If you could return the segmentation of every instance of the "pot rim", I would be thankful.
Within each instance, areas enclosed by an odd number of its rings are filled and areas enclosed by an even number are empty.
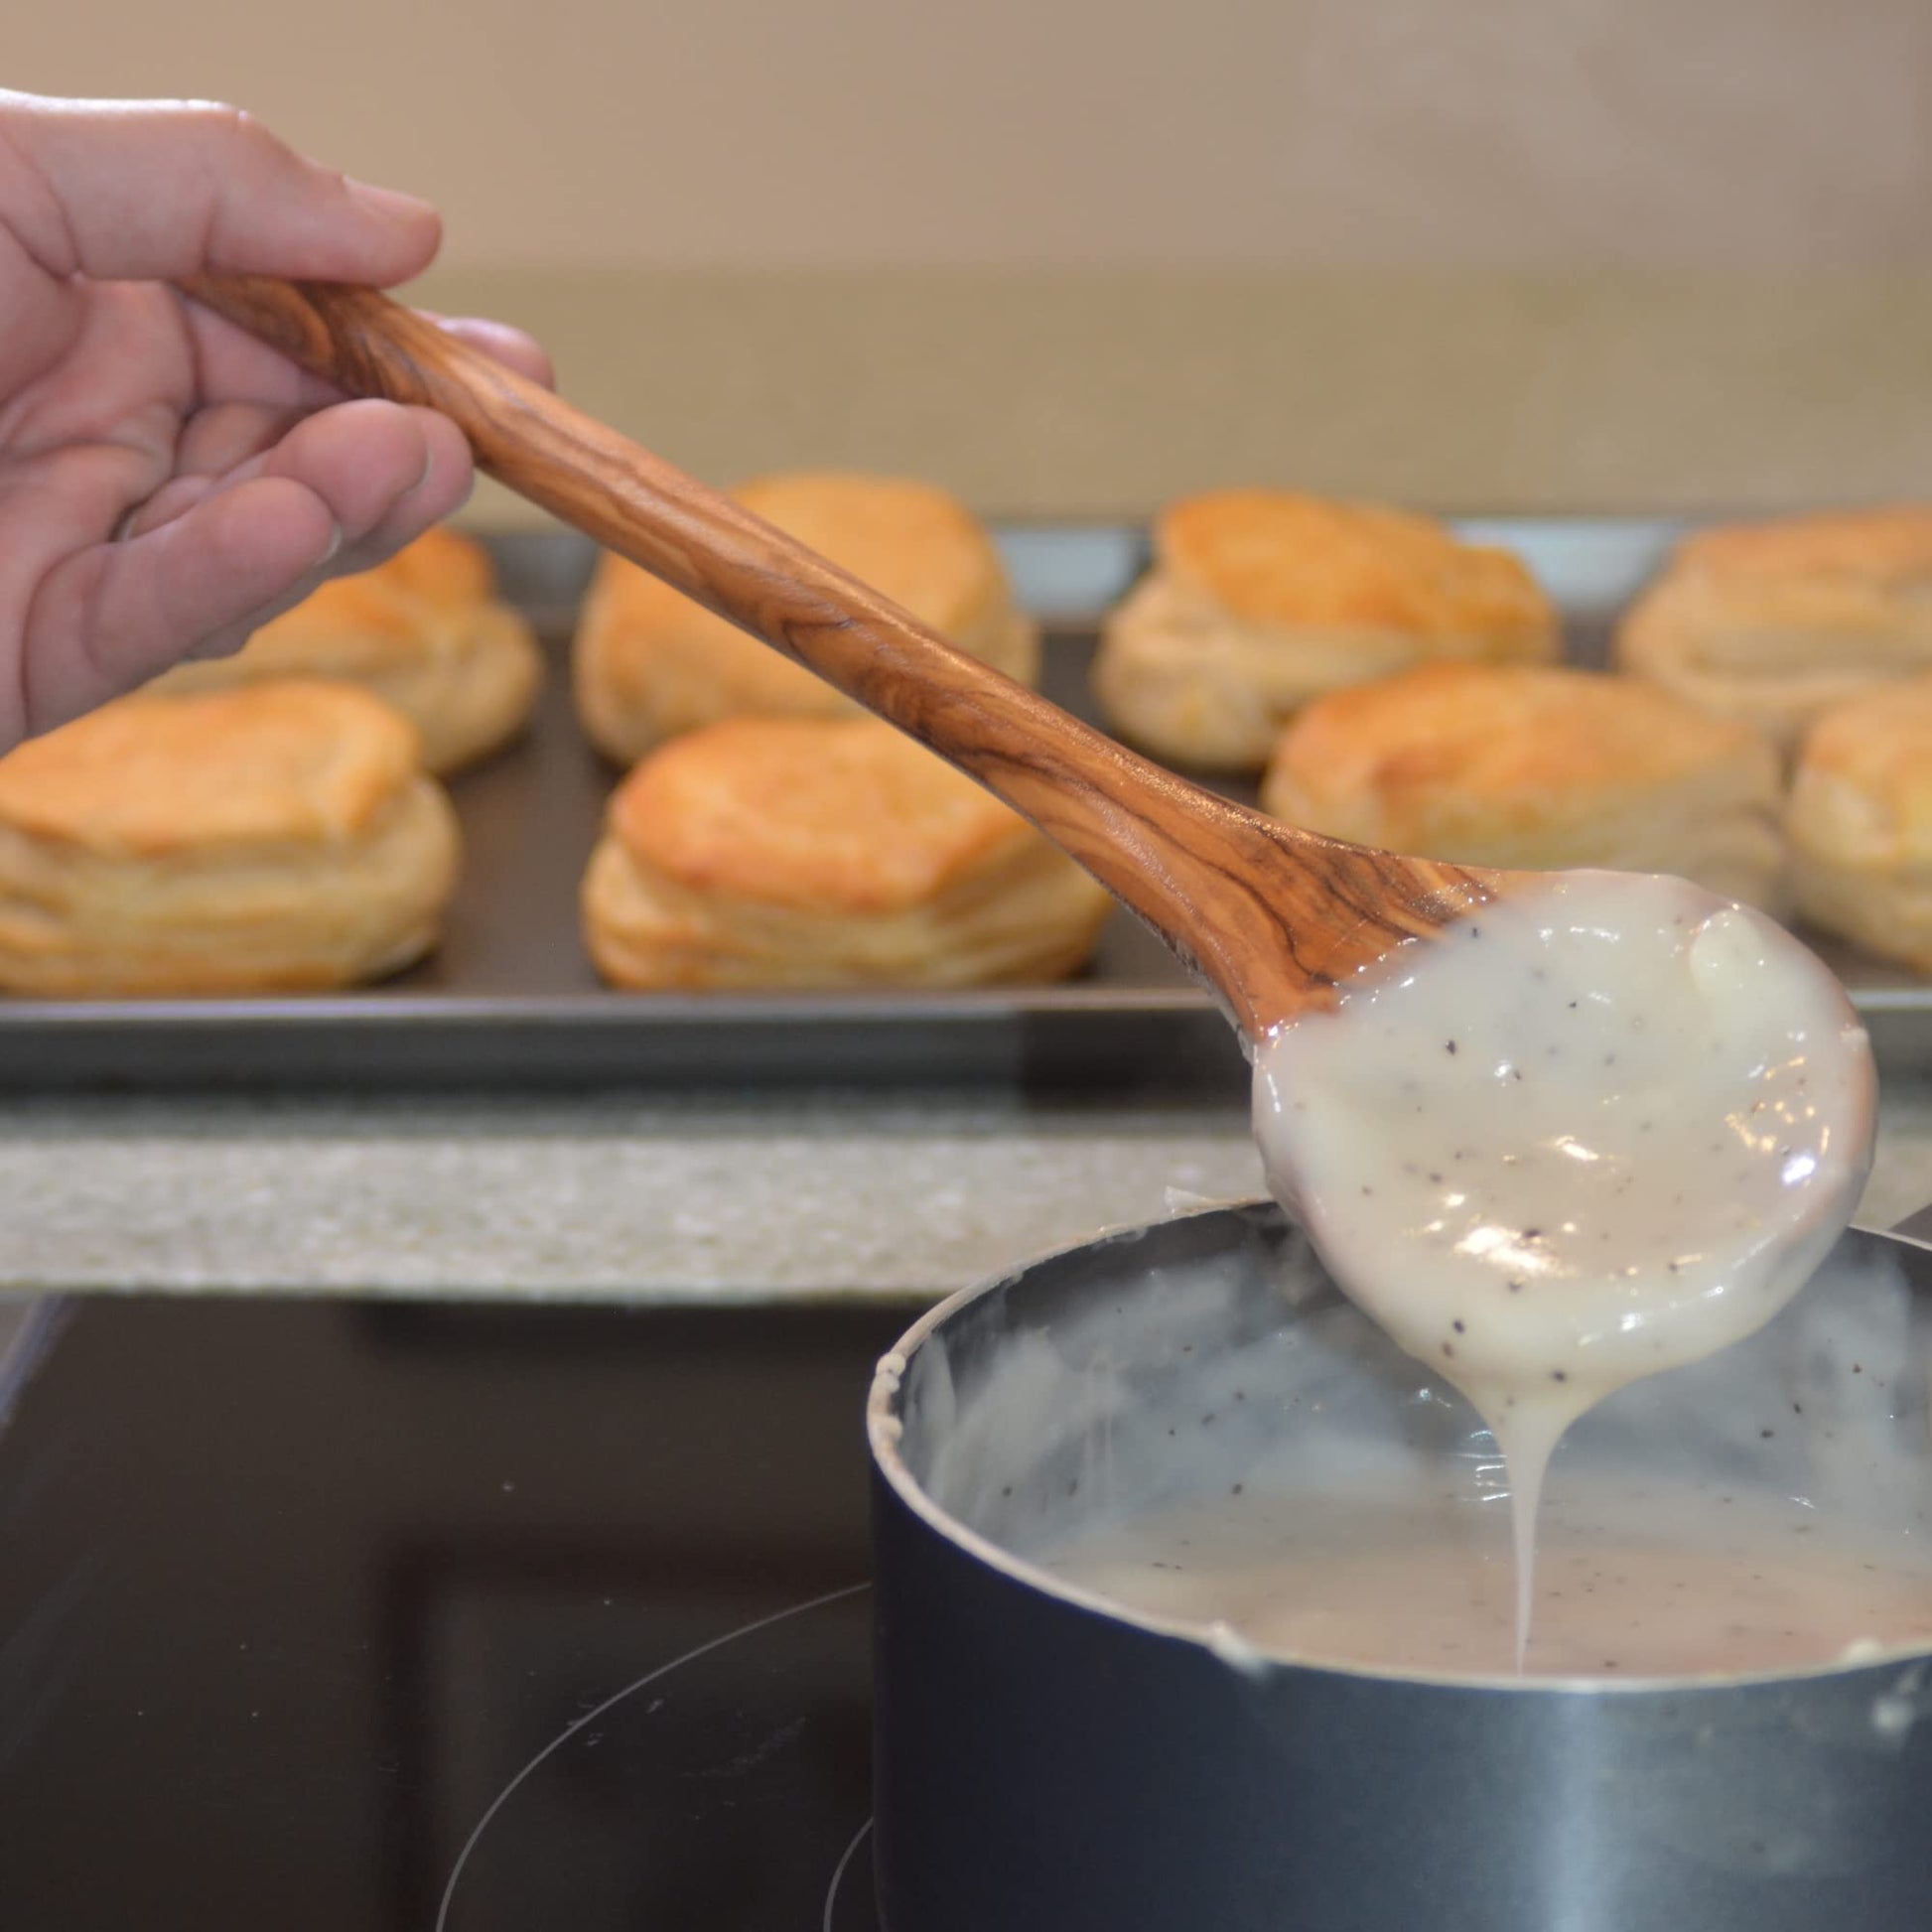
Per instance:
[[[1141,1236],[1175,1222],[1277,1207],[1267,1196],[1195,1207],[1149,1222],[1120,1225],[1038,1254],[1020,1266],[957,1291],[923,1312],[877,1363],[866,1406],[867,1437],[873,1465],[905,1507],[936,1534],[1027,1589],[1100,1617],[1202,1652],[1232,1669],[1260,1679],[1282,1672],[1311,1673],[1374,1684],[1398,1684],[1450,1693],[1575,1697],[1655,1697],[1843,1680],[1902,1671],[1886,1695],[1914,1699],[1932,1716],[1932,1640],[1878,1645],[1828,1662],[1769,1671],[1619,1678],[1537,1676],[1367,1668],[1259,1648],[1227,1625],[1201,1626],[1141,1611],[1067,1582],[997,1544],[941,1507],[912,1476],[899,1449],[903,1427],[897,1406],[906,1371],[919,1348],[964,1310],[1059,1259]],[[1863,1239],[1932,1254],[1932,1240],[1872,1229],[1853,1228]]]

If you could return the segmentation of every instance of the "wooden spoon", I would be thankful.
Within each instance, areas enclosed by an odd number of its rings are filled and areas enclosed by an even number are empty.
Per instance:
[[[1308,1006],[1331,1004],[1336,983],[1413,936],[1427,936],[1494,897],[1509,877],[1360,848],[1279,823],[1172,774],[956,648],[856,579],[735,503],[379,293],[355,287],[237,277],[187,280],[181,290],[349,394],[430,407],[457,422],[486,473],[803,665],[957,765],[1034,822],[1151,926],[1220,994],[1245,1034],[1257,1040]]]

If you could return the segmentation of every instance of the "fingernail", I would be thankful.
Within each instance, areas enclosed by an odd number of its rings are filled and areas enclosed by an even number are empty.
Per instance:
[[[345,539],[343,530],[339,524],[332,524],[330,538],[324,550],[317,558],[311,569],[320,569],[333,561],[343,548]]]
[[[398,225],[416,225],[425,220],[440,221],[440,215],[431,204],[413,195],[361,182],[352,178],[345,178],[345,186],[350,198],[363,207],[385,221]]]

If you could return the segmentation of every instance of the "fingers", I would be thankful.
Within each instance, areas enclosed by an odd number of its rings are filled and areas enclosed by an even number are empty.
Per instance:
[[[473,480],[468,449],[456,427],[431,411],[356,401],[305,418],[274,445],[224,478],[183,477],[154,498],[137,534],[79,551],[49,571],[29,608],[22,646],[26,729],[43,731],[147,680],[188,655],[214,655],[238,647],[251,629],[307,595],[324,576],[363,568],[386,557],[462,504]],[[208,431],[211,439],[246,433],[240,419]]]
[[[437,251],[441,220],[429,206],[408,196],[355,183],[302,158],[237,109],[199,102],[71,102],[0,91],[0,221],[13,228],[42,267],[57,278],[81,273],[101,279],[166,279],[200,271],[274,274],[390,286],[420,273]]]
[[[300,413],[247,402],[215,403],[201,409],[186,422],[177,440],[174,467],[177,478],[215,478],[227,475],[275,447],[301,421]]]
[[[345,568],[357,567],[357,558],[371,562],[462,505],[472,487],[473,472],[467,443],[455,425],[431,410],[358,400],[302,419],[270,450],[232,475],[234,486],[263,476],[298,481],[329,505],[345,538]]]
[[[341,392],[319,377],[306,372],[255,337],[182,296],[173,297],[186,323],[193,363],[192,393],[205,404],[240,400],[287,408],[320,408],[343,399]]]
[[[293,410],[270,410],[252,402],[223,402],[190,416],[174,448],[174,475],[144,502],[126,513],[115,532],[118,537],[138,537],[173,520],[227,485],[263,473],[258,460],[278,444],[302,417]]]
[[[467,445],[455,427],[434,412],[363,400],[312,414],[286,412],[249,404],[213,405],[202,411],[185,426],[177,446],[174,477],[122,521],[121,536],[142,535],[212,495],[267,475],[301,481],[322,498],[358,545],[381,528],[394,507],[404,505],[413,516],[419,502],[454,508],[464,500],[472,481]]]
[[[141,535],[172,520],[228,483],[260,473],[257,461],[276,446],[301,418],[296,412],[239,402],[213,405],[200,411],[185,424],[177,441],[173,477],[124,518],[116,534],[123,538]]]
[[[307,584],[336,552],[342,537],[328,505],[304,485],[285,479],[262,479],[212,499],[150,534],[128,543],[96,545],[66,560],[45,578],[30,608],[23,639],[22,688],[27,732],[46,731],[145,681],[207,640],[258,620],[299,585]]]
[[[260,462],[265,474],[303,480],[333,505],[345,540],[331,574],[347,574],[379,563],[463,506],[474,486],[474,468],[468,443],[454,424],[433,411],[384,403],[347,403],[304,422]]]

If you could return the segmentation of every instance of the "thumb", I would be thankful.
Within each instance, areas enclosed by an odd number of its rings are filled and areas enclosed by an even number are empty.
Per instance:
[[[265,274],[389,286],[417,275],[434,256],[440,239],[440,216],[413,197],[352,182],[298,155],[250,117],[231,107],[196,102],[65,101],[0,90],[0,226],[11,230],[45,271],[55,276],[157,281],[204,271]]]

